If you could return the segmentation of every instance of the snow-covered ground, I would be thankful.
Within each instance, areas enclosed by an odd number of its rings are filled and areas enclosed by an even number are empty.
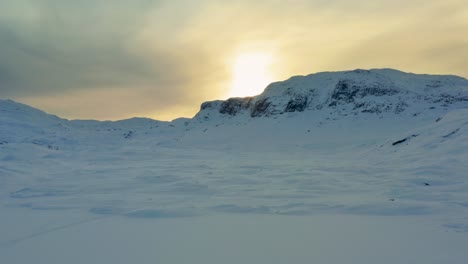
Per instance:
[[[468,259],[468,139],[467,80],[451,76],[412,75],[390,70],[359,71],[321,74],[294,78],[283,83],[274,84],[258,97],[206,103],[194,118],[163,122],[146,119],[133,119],[114,122],[68,121],[12,101],[0,100],[0,263],[466,263]],[[278,87],[291,90],[283,94]]]

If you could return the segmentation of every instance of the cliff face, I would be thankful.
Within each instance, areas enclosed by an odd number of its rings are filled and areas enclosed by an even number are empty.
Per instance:
[[[344,145],[357,142],[375,142],[399,132],[430,123],[454,110],[468,109],[468,80],[454,76],[419,75],[386,69],[381,70],[359,70],[343,72],[329,72],[293,77],[285,81],[271,84],[259,96],[213,101],[203,103],[199,112],[193,119],[179,119],[172,122],[164,122],[142,118],[137,118],[112,122],[104,122],[89,120],[66,120],[22,104],[6,100],[0,100],[0,145],[31,143],[38,146],[54,149],[72,148],[86,146],[127,144],[148,146],[149,142],[154,145],[169,146],[173,145],[255,147],[260,150],[266,146],[289,145],[325,144],[329,146]],[[412,138],[410,134],[398,139]]]
[[[413,114],[428,110],[439,109],[455,109],[468,107],[468,80],[455,76],[433,75],[421,75],[408,73],[387,69],[378,69],[374,70],[358,70],[343,72],[327,72],[314,74],[306,76],[297,76],[285,81],[271,84],[258,96],[242,98],[233,98],[223,101],[214,101],[202,103],[200,112],[193,118],[199,121],[217,118],[231,118],[237,116],[248,118],[268,117],[288,113],[325,110],[342,116],[364,113],[376,114],[389,113],[398,114],[408,112]]]

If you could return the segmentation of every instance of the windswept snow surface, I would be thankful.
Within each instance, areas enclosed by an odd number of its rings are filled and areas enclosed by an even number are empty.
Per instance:
[[[205,103],[194,118],[163,122],[141,118],[112,122],[66,120],[9,100],[0,100],[0,263],[393,263],[466,263],[468,239],[468,137],[467,80],[453,76],[416,75],[385,69],[320,74],[293,78],[285,82],[273,84],[259,97]]]

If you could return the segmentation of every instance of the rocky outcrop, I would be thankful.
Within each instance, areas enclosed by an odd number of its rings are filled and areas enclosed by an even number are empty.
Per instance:
[[[334,90],[331,96],[332,104],[343,103],[349,103],[354,102],[356,98],[363,98],[367,96],[391,96],[399,93],[400,91],[394,88],[388,88],[386,84],[377,83],[373,84],[361,83],[357,83],[351,80],[340,80],[336,85]]]
[[[268,116],[270,113],[269,108],[271,105],[271,101],[270,103],[267,97],[256,102],[255,103],[252,108],[251,111],[251,117]]]
[[[288,102],[284,111],[285,112],[301,112],[305,110],[308,105],[308,97],[303,95],[296,95],[295,97],[288,101]]]
[[[203,103],[200,111],[195,118],[205,120],[215,116],[226,117],[243,116],[249,118],[269,117],[286,113],[295,113],[328,109],[330,113],[346,116],[350,114],[356,115],[360,113],[367,114],[376,114],[389,113],[398,114],[407,113],[413,115],[429,109],[445,108],[452,107],[458,108],[468,107],[468,80],[455,76],[419,75],[389,69],[365,70],[359,70],[343,72],[329,72],[313,74],[308,76],[297,76],[285,81],[274,83],[268,86],[263,93],[255,97],[237,98],[231,98],[225,101],[215,101]]]
[[[246,98],[231,98],[221,103],[221,105],[219,109],[219,113],[223,114],[227,114],[233,116],[234,116],[238,113],[249,108],[252,98],[248,97]]]

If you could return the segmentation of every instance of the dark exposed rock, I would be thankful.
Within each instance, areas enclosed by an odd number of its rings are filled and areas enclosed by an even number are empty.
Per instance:
[[[308,104],[308,98],[307,96],[303,96],[299,95],[294,98],[290,100],[287,104],[285,109],[284,112],[301,112],[305,110]]]
[[[361,83],[345,79],[339,81],[335,86],[327,105],[334,108],[340,105],[349,104],[353,104],[353,110],[357,110],[362,113],[371,113],[378,114],[392,111],[396,113],[399,113],[405,110],[407,106],[405,103],[401,102],[394,106],[393,102],[389,101],[386,103],[379,103],[364,99],[369,96],[374,96],[378,97],[383,96],[392,96],[401,92],[396,88],[391,88],[391,86],[377,83]]]
[[[201,108],[199,109],[204,110],[216,107],[218,101],[208,101],[206,102],[205,102],[201,104]]]
[[[427,102],[428,101],[432,101],[434,103],[443,103],[447,105],[449,105],[457,102],[461,102],[468,101],[468,96],[456,96],[448,94],[440,94],[439,96],[435,97],[426,97]]]
[[[389,113],[398,114],[402,113],[410,115],[416,113],[422,113],[421,105],[426,109],[447,109],[468,104],[468,92],[457,88],[452,91],[443,91],[446,87],[450,87],[450,83],[441,79],[417,81],[415,86],[411,83],[380,71],[358,69],[353,71],[343,73],[339,78],[318,78],[319,83],[308,83],[309,76],[297,76],[283,82],[275,83],[268,87],[262,95],[249,98],[232,98],[225,101],[214,101],[203,103],[200,109],[208,111],[198,114],[199,119],[208,119],[217,114],[225,115],[226,117],[244,115],[250,115],[250,117],[271,116],[275,118],[279,115],[286,113],[320,110],[326,108],[331,108],[329,113],[339,116],[357,115],[361,113],[378,114]],[[328,73],[319,73],[325,77]],[[408,77],[418,78],[412,75]],[[457,80],[452,80],[456,84]],[[402,75],[406,73],[397,73]]]
[[[399,113],[403,112],[408,106],[409,105],[404,102],[400,102],[395,106],[394,111],[394,113],[398,114]]]
[[[130,132],[126,133],[123,135],[125,139],[128,139],[132,137],[134,133],[133,131],[128,131]]]
[[[354,97],[355,97],[359,90],[354,85],[350,84],[348,80],[340,80],[336,85],[332,95],[331,97],[333,100],[346,102],[347,103],[354,101]]]
[[[364,83],[360,84],[354,82],[350,80],[340,80],[336,85],[331,97],[334,102],[330,103],[335,105],[340,102],[349,103],[354,102],[356,98],[362,98],[368,96],[390,96],[399,93],[399,91],[395,89],[385,87],[379,84],[375,84],[369,85]]]
[[[369,95],[374,96],[391,96],[399,93],[401,91],[399,91],[395,89],[388,88],[384,88],[377,86],[373,87],[364,87],[364,89],[362,89],[360,93],[360,97],[364,97]]]
[[[251,117],[257,117],[261,116],[268,115],[268,109],[271,104],[272,103],[268,101],[268,98],[264,98],[256,102],[251,112]]]
[[[230,98],[222,103],[220,109],[219,108],[219,113],[224,114],[228,114],[233,116],[235,115],[242,110],[248,109],[250,105],[252,98]]]
[[[410,139],[414,137],[415,137],[419,136],[416,134],[414,134],[409,137],[393,142],[392,145],[393,146],[403,143]]]
[[[406,142],[408,139],[409,138],[404,138],[404,139],[393,142],[392,145],[393,146]]]
[[[438,80],[434,81],[430,82],[432,83],[426,85],[426,87],[433,88],[439,88],[441,86],[441,82]]]
[[[356,69],[352,71],[352,73],[365,74],[370,74],[370,70],[358,69]]]
[[[365,103],[359,102],[361,103],[356,102],[354,105],[353,111],[354,110],[364,108],[368,105]]]
[[[59,147],[58,146],[48,145],[47,148],[51,150],[59,150]]]
[[[367,107],[360,112],[365,113],[376,113],[378,114],[384,112],[384,111],[388,111],[389,108],[390,107],[382,104],[375,104],[377,105],[372,105]]]
[[[457,129],[443,136],[443,138],[448,138],[460,131],[460,128],[457,128]]]

